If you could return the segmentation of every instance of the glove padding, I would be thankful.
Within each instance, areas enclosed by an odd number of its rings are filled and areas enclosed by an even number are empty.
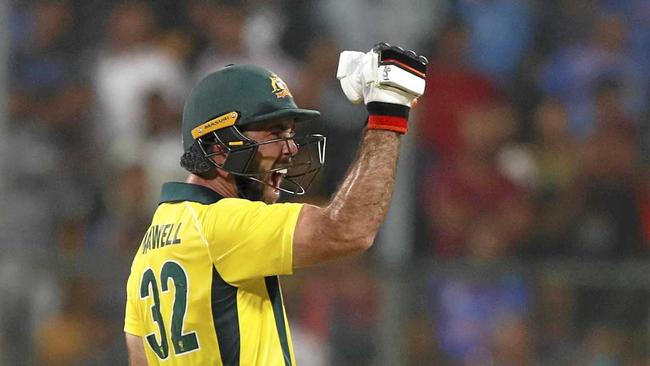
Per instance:
[[[403,134],[407,132],[409,111],[415,99],[424,94],[426,66],[429,61],[423,56],[418,56],[415,52],[392,46],[386,43],[379,43],[366,53],[351,51],[345,51],[341,53],[337,72],[337,77],[346,96],[353,104],[365,103],[369,114],[366,128],[388,130]]]
[[[346,97],[354,104],[377,102],[402,105],[410,108],[414,100],[423,94],[425,85],[425,76],[428,60],[423,56],[418,56],[415,52],[390,45],[386,43],[379,43],[366,53],[354,51],[344,51],[340,54],[337,76]]]

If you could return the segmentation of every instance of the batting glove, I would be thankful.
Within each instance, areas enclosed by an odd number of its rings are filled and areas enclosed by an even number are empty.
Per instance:
[[[365,103],[369,113],[368,128],[375,129],[384,129],[406,134],[408,114],[414,100],[423,94],[425,85],[425,76],[428,60],[412,51],[393,46],[386,43],[379,43],[366,53],[354,51],[344,51],[340,54],[337,76],[346,97],[354,104]]]

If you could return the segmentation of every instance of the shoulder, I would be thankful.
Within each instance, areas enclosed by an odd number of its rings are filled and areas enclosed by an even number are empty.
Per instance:
[[[243,214],[247,212],[263,209],[267,205],[262,202],[238,198],[223,198],[216,202],[208,205],[201,205],[207,214],[206,218],[213,220],[213,219],[221,217],[231,217],[234,215]]]
[[[259,201],[254,201],[238,198],[224,198],[213,204],[206,207],[206,213],[205,218],[209,226],[214,226],[215,229],[223,229],[223,224],[229,224],[230,227],[246,227],[263,223],[268,224],[275,222],[279,224],[287,220],[293,216],[297,216],[303,205],[298,203],[279,203],[269,204]]]
[[[252,201],[240,198],[224,198],[213,204],[209,205],[211,210],[221,210],[225,211],[230,210],[240,210],[244,209],[249,210],[279,210],[290,209],[298,207],[302,207],[303,204],[299,203],[278,203],[270,204],[260,201]]]
[[[220,209],[224,209],[244,207],[263,207],[268,205],[264,202],[258,201],[253,201],[241,198],[224,198],[210,205],[211,208]]]

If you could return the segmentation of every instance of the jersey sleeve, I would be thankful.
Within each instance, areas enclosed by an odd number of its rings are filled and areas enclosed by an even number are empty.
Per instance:
[[[127,296],[124,326],[124,332],[138,336],[145,336],[145,331],[143,327],[142,321],[139,315],[138,306],[138,302],[139,298],[138,293],[137,279],[132,270],[127,282]]]
[[[293,236],[302,204],[291,203],[275,204],[268,204],[240,199],[223,199],[211,207],[206,216],[204,226],[212,259],[223,279],[232,284],[252,278],[288,274],[292,272]]]

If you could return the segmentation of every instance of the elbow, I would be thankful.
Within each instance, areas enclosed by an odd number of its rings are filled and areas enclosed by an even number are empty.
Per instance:
[[[362,253],[367,250],[373,245],[378,229],[378,225],[361,224],[352,220],[343,220],[335,215],[331,215],[328,210],[306,205],[301,213],[294,237],[293,249],[294,253],[294,267],[303,267],[335,259]]]
[[[324,215],[321,222],[323,223],[319,231],[322,235],[320,236],[327,242],[329,247],[342,256],[364,252],[372,246],[376,237],[379,225],[373,229],[374,225],[360,225],[350,220],[342,220],[339,218],[335,218],[330,215]]]
[[[364,252],[368,250],[374,244],[375,234],[369,234],[365,233],[358,235],[349,235],[344,238],[338,238],[339,246],[345,248],[342,250],[352,254]]]
[[[352,255],[361,253],[366,251],[373,245],[375,237],[375,233],[358,233],[353,230],[342,230],[329,230],[323,233],[321,237],[321,245],[324,247],[329,248],[330,256],[337,257]]]
[[[371,235],[365,235],[362,237],[358,239],[357,244],[358,250],[362,252],[367,250],[371,248],[374,243],[375,239],[375,235],[373,234]]]

